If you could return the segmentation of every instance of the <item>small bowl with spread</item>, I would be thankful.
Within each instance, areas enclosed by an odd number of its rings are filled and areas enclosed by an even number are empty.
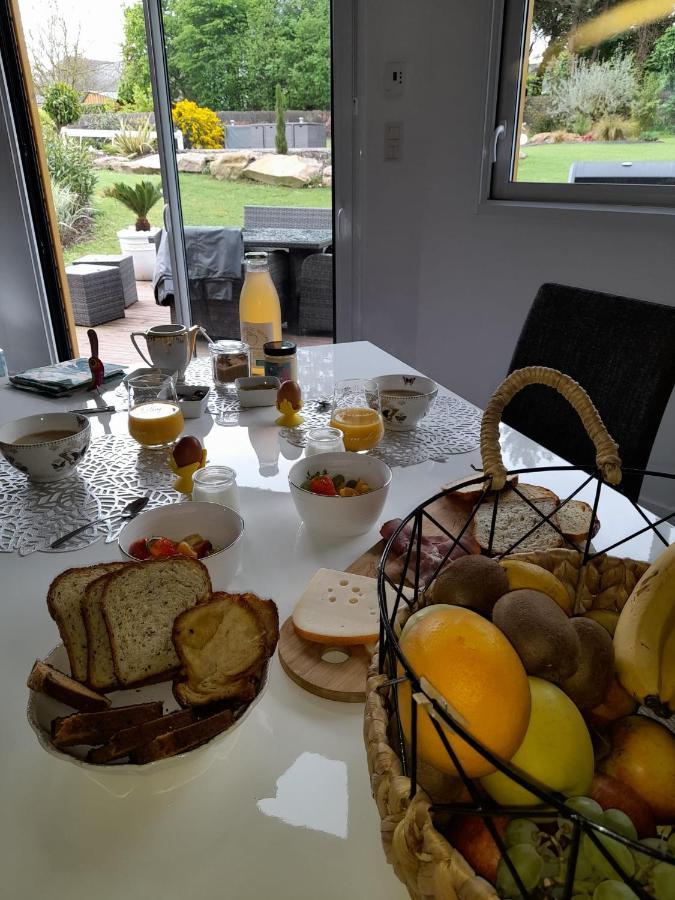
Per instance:
[[[276,404],[277,396],[281,383],[280,378],[269,376],[253,376],[244,378],[237,378],[235,384],[241,408],[272,406]]]
[[[86,416],[68,412],[55,412],[21,418],[0,426],[0,451],[9,464],[35,482],[51,482],[60,480],[71,475],[88,450],[91,436],[90,423]]]
[[[372,379],[377,383],[380,396],[381,410],[385,428],[394,431],[406,431],[415,429],[428,413],[438,393],[438,387],[434,381],[424,376],[402,375],[386,375]]]

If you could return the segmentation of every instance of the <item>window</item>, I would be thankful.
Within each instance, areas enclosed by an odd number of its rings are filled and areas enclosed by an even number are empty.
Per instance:
[[[491,136],[490,198],[498,200],[661,207],[675,207],[675,3],[671,0],[503,0],[503,23],[498,77],[495,130]]]

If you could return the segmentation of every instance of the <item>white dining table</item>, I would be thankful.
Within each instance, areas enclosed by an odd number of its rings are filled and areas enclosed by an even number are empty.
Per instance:
[[[119,558],[117,544],[100,541],[76,552],[36,552],[22,559],[15,553],[0,553],[0,896],[20,900],[174,900],[261,900],[270,896],[282,900],[396,900],[408,894],[387,863],[380,843],[379,816],[371,796],[362,733],[363,705],[326,701],[302,690],[286,676],[275,657],[263,696],[240,727],[197,754],[151,772],[85,769],[51,756],[40,746],[26,719],[27,677],[34,660],[45,656],[60,640],[44,601],[50,580],[66,568]],[[379,539],[377,527],[357,539],[318,542],[300,523],[289,495],[287,472],[302,451],[280,440],[272,408],[242,413],[237,424],[219,426],[209,414],[186,422],[186,430],[204,440],[210,463],[231,465],[237,472],[246,531],[242,570],[228,587],[274,598],[284,622],[310,577],[320,567],[345,568]],[[300,351],[300,379],[307,394],[329,397],[335,379],[415,372],[410,367],[368,342],[313,347]],[[481,459],[477,451],[396,469],[382,520],[404,515],[449,481],[468,475]],[[610,489],[604,490],[599,511],[602,527],[595,543],[599,550],[644,523],[628,501]],[[36,412],[94,404],[89,394],[54,401],[7,388],[0,390],[0,423]],[[560,462],[551,452],[503,426],[503,451],[508,467],[551,466]],[[540,472],[526,478],[566,496],[583,480],[578,472]],[[617,552],[640,559],[654,558],[663,545],[649,532]],[[91,417],[93,434],[127,433],[125,412]],[[119,404],[119,395],[107,390],[104,401]],[[579,496],[592,502],[591,485]],[[672,541],[672,529],[662,525],[662,532]]]

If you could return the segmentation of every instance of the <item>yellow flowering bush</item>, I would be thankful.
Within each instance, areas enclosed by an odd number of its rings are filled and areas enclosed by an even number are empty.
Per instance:
[[[201,107],[189,100],[183,100],[175,104],[173,111],[173,122],[182,132],[191,147],[205,149],[215,149],[222,148],[224,143],[224,133],[223,128],[215,112],[206,107]]]

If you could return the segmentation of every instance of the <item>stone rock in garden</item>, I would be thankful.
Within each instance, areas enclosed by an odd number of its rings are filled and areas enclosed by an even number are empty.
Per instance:
[[[92,163],[95,168],[102,169],[112,169],[112,164],[117,161],[119,157],[103,154],[103,155],[92,157]]]
[[[560,131],[554,132],[544,132],[536,134],[528,140],[528,146],[534,145],[560,143],[574,143],[583,141],[583,137],[575,133]]]
[[[529,138],[528,145],[537,145],[552,142],[552,132],[541,132],[543,133],[538,133]]]
[[[207,166],[207,157],[205,153],[192,151],[184,153],[177,154],[177,167],[179,172],[194,173],[202,174]]]
[[[324,168],[322,176],[322,184],[327,187],[332,187],[332,165],[329,165]]]
[[[243,173],[244,177],[264,183],[297,188],[305,187],[319,178],[322,170],[322,165],[315,160],[292,155],[285,155],[271,154],[260,158],[247,166]]]
[[[238,180],[246,168],[256,157],[247,151],[233,151],[223,153],[212,159],[209,170],[211,175],[218,180]]]
[[[161,174],[160,159],[158,154],[153,154],[145,156],[131,159],[123,157],[112,157],[109,168],[116,171],[134,174]]]

